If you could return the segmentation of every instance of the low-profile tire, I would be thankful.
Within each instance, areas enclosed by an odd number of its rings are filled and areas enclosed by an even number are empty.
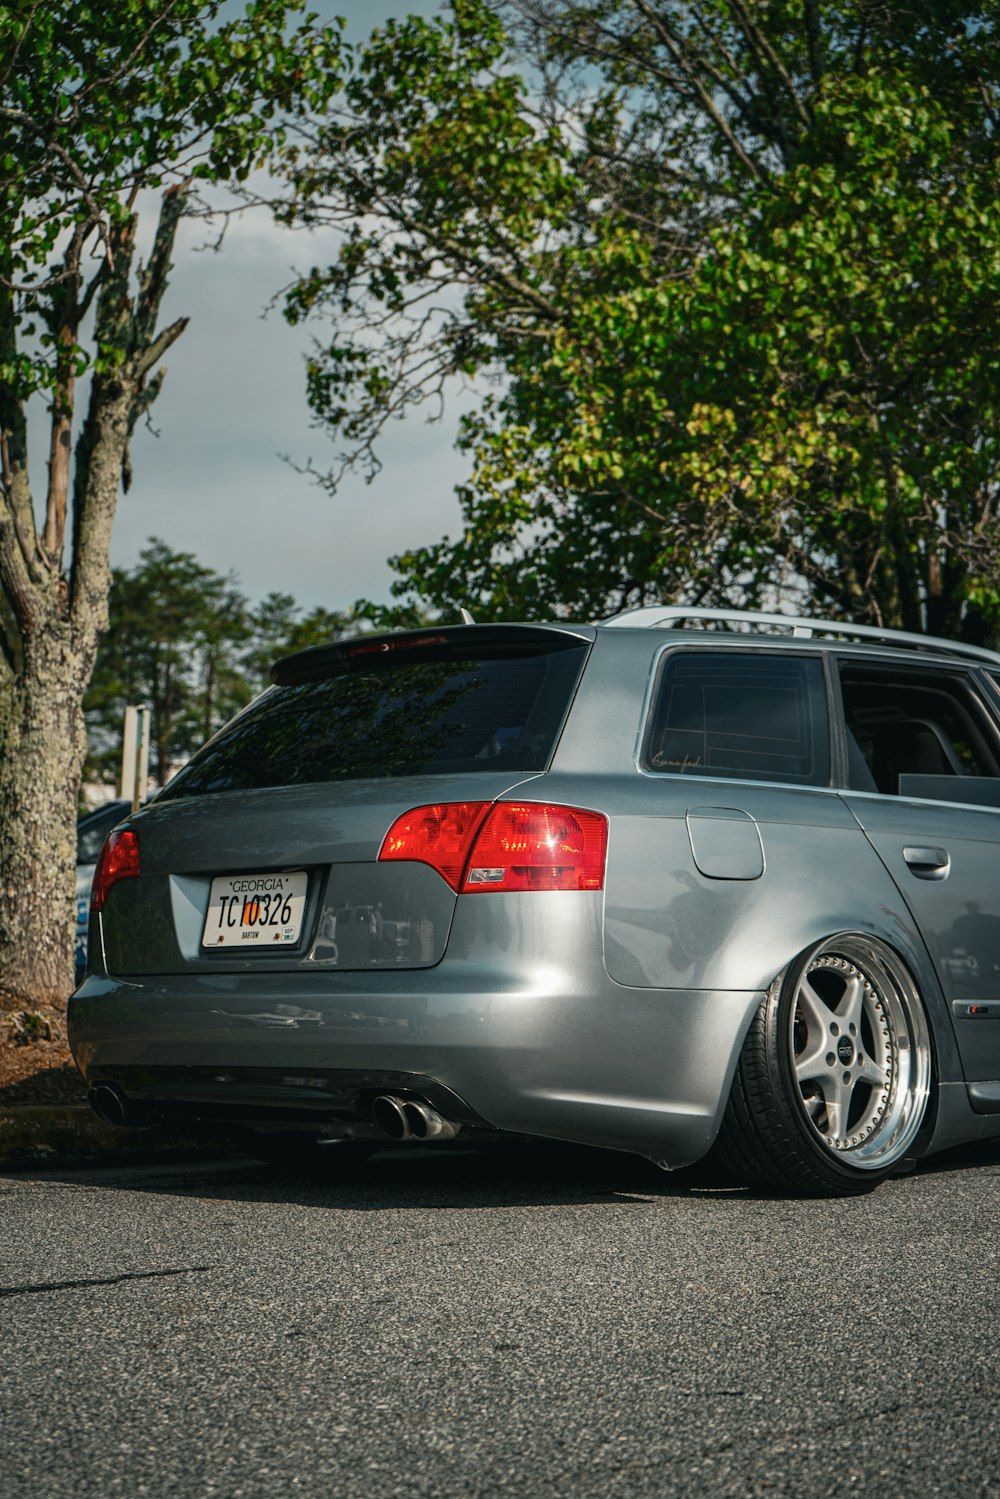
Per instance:
[[[750,1186],[800,1196],[845,1196],[868,1192],[898,1169],[913,1148],[926,1114],[932,1078],[932,1046],[927,1018],[918,990],[901,958],[877,938],[848,932],[824,940],[798,958],[773,983],[753,1019],[741,1053],[715,1153],[728,1170]]]

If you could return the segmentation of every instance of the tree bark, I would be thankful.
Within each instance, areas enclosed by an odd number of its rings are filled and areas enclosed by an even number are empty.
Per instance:
[[[64,1005],[73,986],[77,796],[86,749],[82,699],[93,668],[100,634],[107,624],[107,544],[94,552],[85,587],[78,588],[70,604],[64,578],[54,575],[47,591],[35,590],[30,628],[21,627],[23,667],[8,683],[0,727],[0,993],[19,1002]],[[88,462],[80,477],[81,532],[95,531],[109,541],[128,433],[128,415],[134,394],[130,378],[95,377],[85,432]]]
[[[75,908],[76,818],[77,792],[87,743],[80,700],[93,662],[93,649],[83,650],[57,604],[25,641],[23,669],[0,695],[0,909],[0,998],[24,1004],[64,1004],[72,985]]]

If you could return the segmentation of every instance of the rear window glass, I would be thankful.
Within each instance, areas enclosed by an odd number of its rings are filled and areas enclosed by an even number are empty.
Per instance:
[[[819,659],[778,657],[748,652],[682,652],[668,653],[662,668],[641,761],[645,769],[670,773],[826,785],[830,776],[829,735],[823,669]]]
[[[313,679],[272,688],[194,757],[166,788],[164,799],[236,790],[344,780],[487,771],[537,771],[546,766],[589,647],[567,636],[570,644],[477,653],[444,645],[339,659]]]

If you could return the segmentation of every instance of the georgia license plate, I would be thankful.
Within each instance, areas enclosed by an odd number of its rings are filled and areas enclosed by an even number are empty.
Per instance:
[[[228,946],[244,948],[251,945],[261,949],[297,942],[301,930],[308,879],[304,870],[288,873],[244,874],[213,879],[201,947],[206,948]]]

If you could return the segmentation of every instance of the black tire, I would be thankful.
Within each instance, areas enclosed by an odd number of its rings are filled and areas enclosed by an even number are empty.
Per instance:
[[[866,1193],[897,1171],[914,1146],[927,1109],[932,1075],[932,1047],[924,1005],[904,963],[882,941],[861,934],[845,933],[829,938],[803,954],[775,980],[754,1017],[742,1050],[714,1154],[728,1170],[747,1185],[788,1196],[845,1196]]]

